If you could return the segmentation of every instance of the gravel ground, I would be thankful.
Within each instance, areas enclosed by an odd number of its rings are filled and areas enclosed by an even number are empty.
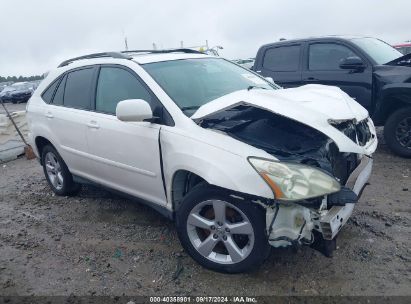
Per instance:
[[[154,211],[136,202],[130,201],[93,187],[84,187],[77,197],[57,197],[53,195],[46,182],[41,168],[36,160],[29,161],[23,158],[4,164],[0,164],[0,295],[249,295],[411,295],[410,203],[411,197],[411,161],[393,156],[382,143],[375,157],[375,165],[372,177],[351,219],[338,237],[338,249],[332,258],[326,258],[318,252],[306,247],[293,251],[289,249],[273,250],[269,258],[261,268],[249,274],[225,275],[203,269],[183,252],[173,224]]]

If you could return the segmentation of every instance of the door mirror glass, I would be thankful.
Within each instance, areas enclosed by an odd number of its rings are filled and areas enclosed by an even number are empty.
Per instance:
[[[128,122],[132,122],[151,121],[153,118],[153,114],[149,103],[144,100],[140,99],[130,99],[124,100],[119,102],[116,107],[116,114],[117,118],[121,121]]]
[[[344,59],[343,59],[341,63],[340,64],[340,68],[343,69],[352,69],[350,70],[357,69],[361,69],[365,67],[365,65],[360,57],[348,57]]]

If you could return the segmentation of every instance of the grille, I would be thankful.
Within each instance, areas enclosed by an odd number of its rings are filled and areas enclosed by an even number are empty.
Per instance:
[[[341,122],[336,123],[336,122],[331,123],[333,126],[342,132],[354,142],[360,145],[360,146],[364,146],[372,137],[373,136],[370,130],[368,122],[368,119],[365,119],[356,124],[355,125],[353,120]]]

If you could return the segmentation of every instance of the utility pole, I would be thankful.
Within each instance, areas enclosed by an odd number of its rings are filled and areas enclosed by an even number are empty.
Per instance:
[[[123,28],[122,33],[124,37],[125,51],[128,51],[128,43],[126,34],[124,29]]]
[[[128,45],[127,38],[125,35],[124,39],[125,45],[125,51],[128,51]]]

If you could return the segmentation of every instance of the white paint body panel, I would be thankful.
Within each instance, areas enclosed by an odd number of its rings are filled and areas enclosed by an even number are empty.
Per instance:
[[[123,122],[118,120],[115,116],[101,113],[90,113],[90,120],[95,122],[98,128],[88,128],[87,133],[87,137],[89,145],[89,153],[88,158],[92,162],[93,166],[88,178],[106,186],[110,187],[134,196],[165,206],[166,200],[161,177],[160,158],[158,140],[160,126],[146,122]]]
[[[194,173],[205,179],[208,183],[228,189],[253,195],[260,196],[267,198],[274,198],[272,191],[252,167],[247,160],[247,156],[252,155],[268,158],[275,160],[273,157],[264,151],[257,149],[223,134],[208,130],[203,129],[192,123],[191,127],[184,131],[167,127],[161,130],[161,137],[164,165],[165,178],[166,178],[169,197],[171,197],[171,191],[172,179],[176,171],[181,170],[186,170]]]

